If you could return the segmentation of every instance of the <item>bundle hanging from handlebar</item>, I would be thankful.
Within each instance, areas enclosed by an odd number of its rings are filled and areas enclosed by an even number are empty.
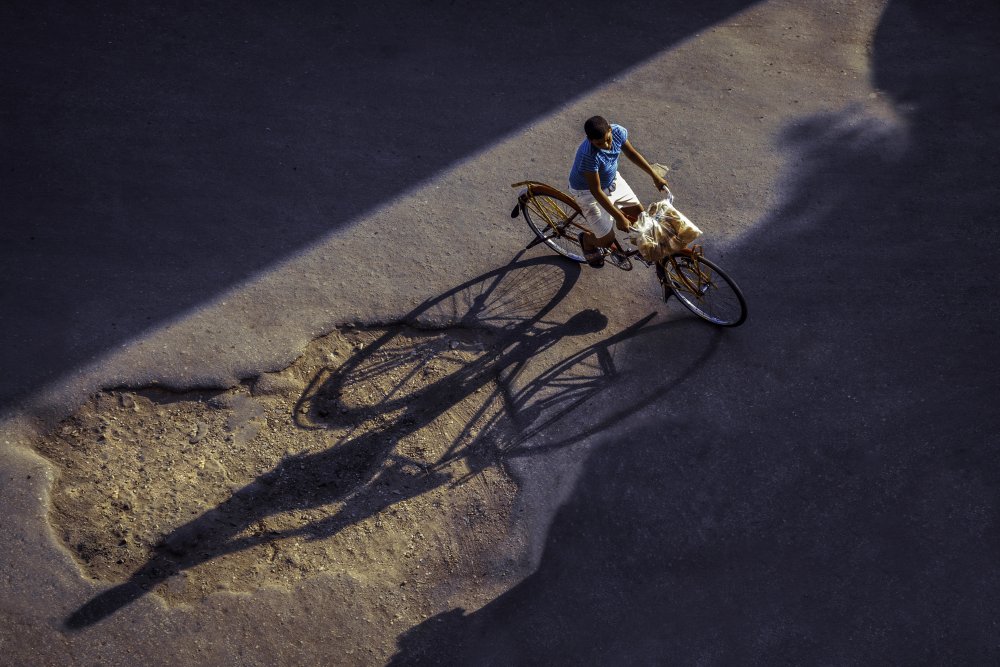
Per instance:
[[[629,241],[638,248],[640,255],[648,261],[658,262],[667,256],[684,248],[702,234],[701,230],[672,205],[672,197],[651,204],[645,212],[640,213],[638,220],[633,224],[628,233]]]

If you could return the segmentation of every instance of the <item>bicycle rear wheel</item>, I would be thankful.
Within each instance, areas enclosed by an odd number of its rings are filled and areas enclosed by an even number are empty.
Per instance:
[[[545,194],[533,194],[524,198],[521,205],[523,215],[528,225],[540,240],[560,254],[579,263],[585,261],[579,239],[580,228],[569,222],[579,216],[579,212],[567,203],[553,196]]]
[[[747,308],[745,298],[736,283],[715,264],[703,257],[685,254],[676,254],[657,265],[661,268],[666,300],[671,292],[690,310],[700,317],[716,325],[728,327],[738,326],[744,322],[747,316]]]

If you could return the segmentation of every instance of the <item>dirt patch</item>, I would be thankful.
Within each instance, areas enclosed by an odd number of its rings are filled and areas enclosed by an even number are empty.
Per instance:
[[[286,586],[323,571],[343,572],[363,581],[375,577],[400,588],[437,585],[451,576],[472,576],[487,593],[492,579],[499,588],[525,550],[510,529],[517,485],[500,462],[503,448],[516,437],[504,407],[505,393],[495,361],[503,348],[489,330],[453,328],[430,331],[394,326],[369,329],[343,327],[313,342],[293,365],[226,390],[177,393],[155,388],[107,391],[96,395],[35,445],[60,472],[52,492],[50,519],[53,529],[89,576],[107,582],[133,581],[173,602],[196,601],[217,590],[252,591],[263,586]],[[423,596],[398,597],[399,613],[422,612]]]

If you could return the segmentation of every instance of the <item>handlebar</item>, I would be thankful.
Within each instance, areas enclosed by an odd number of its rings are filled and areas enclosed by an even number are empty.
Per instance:
[[[653,163],[651,166],[654,172],[660,177],[665,179],[670,167],[657,163]],[[668,202],[672,204],[674,197],[673,193],[670,191],[669,187],[664,186],[658,189],[666,192]]]
[[[668,203],[672,204],[674,200],[674,195],[669,187],[664,186],[658,189],[666,194],[666,199]]]

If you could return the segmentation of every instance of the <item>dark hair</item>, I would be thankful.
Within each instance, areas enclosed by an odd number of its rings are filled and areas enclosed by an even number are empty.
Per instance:
[[[584,130],[588,139],[597,140],[603,140],[607,133],[611,128],[609,122],[604,118],[600,116],[593,116],[586,121],[584,125]]]

